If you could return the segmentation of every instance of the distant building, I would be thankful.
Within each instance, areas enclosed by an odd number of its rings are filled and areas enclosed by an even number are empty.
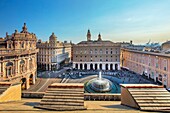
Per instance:
[[[168,42],[163,43],[161,47],[162,49],[162,50],[166,51],[169,50],[170,52],[170,41],[166,41]]]
[[[39,48],[39,51],[37,55],[37,61],[38,67],[39,69],[48,70],[54,70],[58,69],[63,65],[66,63],[68,63],[72,60],[70,60],[71,56],[71,44],[66,42],[67,41],[63,42],[65,43],[57,41],[57,38],[53,32],[52,34],[49,38],[49,42],[42,42],[40,39],[37,43],[37,48]]]
[[[77,44],[73,45],[73,68],[87,70],[119,70],[120,68],[120,53],[121,43],[114,43],[111,41],[107,40],[103,40],[100,34],[98,35],[98,39],[93,41],[92,39],[91,41],[91,35],[90,30],[88,30],[87,35],[87,41],[82,41]]]
[[[146,51],[133,49],[129,47],[126,47],[121,49],[121,58],[120,56],[121,62],[121,67],[124,68],[128,69],[135,72],[154,80],[154,81],[159,83],[163,85],[168,88],[170,88],[170,80],[169,82],[170,76],[170,55],[165,52],[166,51],[160,50],[162,51],[157,51],[153,49],[152,51]],[[168,48],[169,46],[165,45],[169,43],[166,43],[162,44],[163,49],[164,48]]]
[[[22,88],[24,89],[28,89],[30,85],[31,84],[35,84],[35,81],[37,73],[37,55],[38,49],[36,49],[36,43],[37,39],[35,34],[31,33],[28,32],[27,29],[25,22],[23,28],[22,26],[22,30],[20,33],[16,30],[14,31],[16,32],[9,36],[7,32],[5,38],[0,38],[0,81],[20,82],[22,82]]]

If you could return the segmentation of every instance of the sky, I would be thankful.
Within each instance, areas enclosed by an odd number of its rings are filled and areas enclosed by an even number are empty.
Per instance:
[[[87,30],[90,29],[92,36],[92,40],[96,40],[100,31],[103,40],[110,40],[114,42],[130,42],[131,39],[135,44],[144,44],[151,40],[151,42],[157,42],[161,43],[166,41],[170,39],[170,0],[0,0],[0,37],[5,37],[6,32],[11,35],[15,30],[22,31],[23,22],[27,24],[28,31],[36,34],[38,38],[44,40],[42,41],[47,41],[52,33],[53,31],[57,37],[61,41],[70,41],[70,39],[73,43],[77,43],[86,39]]]

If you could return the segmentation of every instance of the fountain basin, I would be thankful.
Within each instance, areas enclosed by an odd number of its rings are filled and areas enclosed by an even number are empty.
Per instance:
[[[103,78],[95,78],[91,80],[86,84],[90,87],[90,88],[96,92],[100,92],[98,93],[105,92],[109,92],[112,88],[112,82],[110,80]]]

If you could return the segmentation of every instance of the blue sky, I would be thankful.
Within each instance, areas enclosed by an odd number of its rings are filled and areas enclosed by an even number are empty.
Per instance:
[[[4,37],[6,32],[10,34],[14,32],[15,28],[20,32],[24,22],[26,22],[29,31],[33,32],[37,35],[38,39],[42,39],[43,41],[47,41],[52,32],[54,32],[58,38],[58,40],[64,41],[65,40],[69,41],[72,40],[72,42],[76,43],[83,40],[86,40],[86,34],[88,29],[92,30],[91,31],[93,40],[97,39],[97,36],[100,31],[103,40],[111,40],[115,42],[129,41],[133,40],[134,43],[139,44],[145,43],[150,40],[153,42],[164,42],[170,39],[170,0],[0,0],[0,37]]]

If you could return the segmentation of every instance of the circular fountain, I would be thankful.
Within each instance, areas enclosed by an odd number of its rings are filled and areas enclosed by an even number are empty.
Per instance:
[[[100,71],[98,77],[91,80],[87,83],[87,85],[90,89],[95,91],[96,92],[100,93],[109,92],[112,90],[112,82],[109,80],[105,78],[102,78],[101,72]]]

